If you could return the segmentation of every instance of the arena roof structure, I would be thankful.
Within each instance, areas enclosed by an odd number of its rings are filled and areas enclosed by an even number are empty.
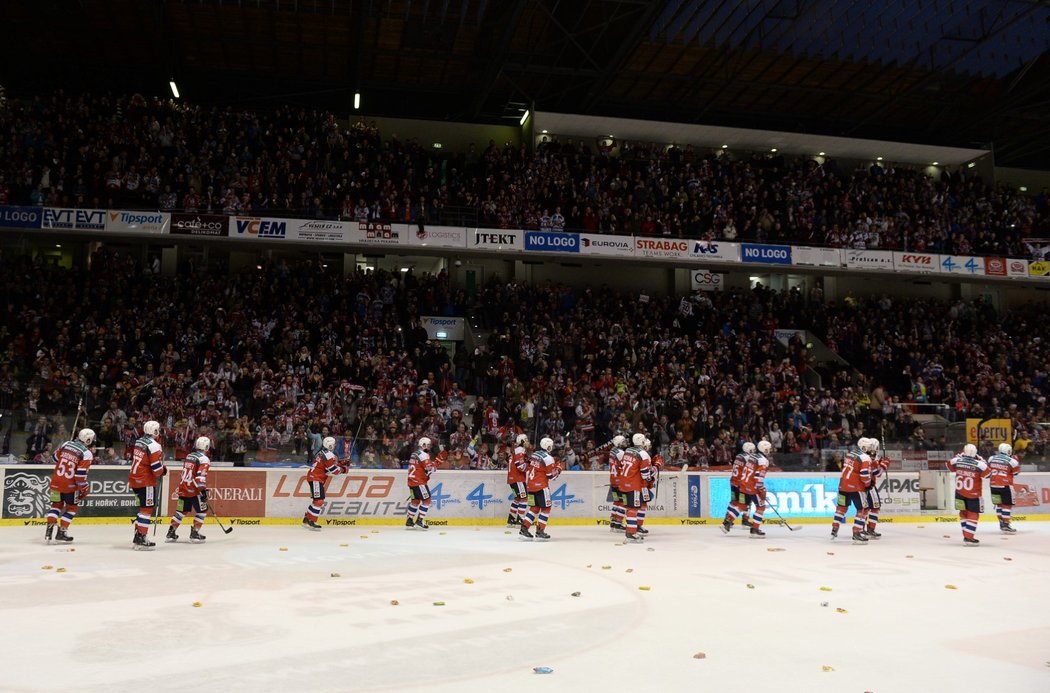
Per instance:
[[[0,80],[14,95],[62,87],[161,92],[174,77],[184,97],[210,103],[306,102],[350,113],[355,90],[362,94],[362,114],[510,124],[520,119],[525,110],[738,127],[994,150],[997,165],[1050,168],[1050,0],[658,0],[61,0],[3,3],[0,9]]]

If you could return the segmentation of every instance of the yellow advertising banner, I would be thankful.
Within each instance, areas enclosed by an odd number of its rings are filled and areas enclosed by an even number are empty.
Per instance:
[[[986,441],[997,445],[1004,442],[1012,444],[1012,424],[1010,419],[991,419],[983,420],[969,417],[966,421],[967,442],[975,444]]]

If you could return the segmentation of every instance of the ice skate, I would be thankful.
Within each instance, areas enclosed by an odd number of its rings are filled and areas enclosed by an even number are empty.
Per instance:
[[[721,528],[724,534],[729,534],[731,530],[733,525],[730,520],[727,519],[722,522]]]
[[[302,522],[302,527],[309,530],[314,531],[321,531],[321,526],[314,521],[309,518],[304,518]]]
[[[414,519],[410,516],[408,518],[407,516],[405,523],[405,527],[408,529],[412,529],[415,527],[415,523]]]
[[[49,545],[52,541],[55,527],[55,523],[49,523],[45,530],[45,540]]]
[[[416,528],[424,530],[428,530],[429,526],[426,520],[422,518],[416,519],[415,526]]]
[[[864,543],[868,543],[868,539],[863,532],[853,532],[852,536],[852,540],[856,542]]]
[[[1009,522],[1000,522],[1000,531],[1007,534],[1014,534],[1018,531],[1012,527]]]
[[[535,536],[536,539],[546,541],[551,539],[551,536],[541,529],[537,529]]]
[[[190,539],[191,543],[203,543],[206,539],[205,535],[199,533],[197,529],[191,529],[189,540]]]
[[[650,531],[643,527],[639,526],[637,529],[637,533],[644,535],[648,535]]]
[[[146,535],[136,532],[133,538],[133,548],[136,550],[153,550],[156,546],[155,542],[151,541]]]
[[[980,544],[979,540],[975,538],[971,537],[964,537],[963,542],[964,540],[964,545],[969,546],[975,546]]]
[[[752,526],[750,530],[750,534],[751,538],[765,538],[766,534],[760,527]]]
[[[530,531],[523,523],[519,530],[519,537],[525,540],[534,540],[534,535]]]
[[[66,529],[59,527],[55,536],[55,541],[62,542],[70,542],[75,541],[73,537],[67,534]]]
[[[636,533],[627,533],[625,536],[625,543],[643,543],[645,538]]]
[[[743,516],[741,519],[741,525],[746,528],[750,528],[752,524],[748,516]]]
[[[178,541],[178,536],[174,527],[170,525],[165,536],[165,541],[168,543],[172,543]]]
[[[833,527],[831,531],[831,535],[830,535],[832,539],[836,539],[838,535],[838,529],[837,527]]]
[[[878,532],[874,529],[867,529],[864,533],[867,538],[872,539],[877,539],[881,538],[882,534]]]
[[[615,532],[622,532],[626,530],[626,527],[622,523],[616,522],[610,522],[610,531]]]

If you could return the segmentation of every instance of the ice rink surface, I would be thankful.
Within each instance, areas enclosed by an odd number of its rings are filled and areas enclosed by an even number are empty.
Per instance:
[[[295,526],[238,527],[226,537],[209,521],[202,546],[179,542],[141,553],[130,549],[131,526],[73,525],[74,550],[43,544],[41,527],[0,527],[0,690],[7,691],[501,691],[720,691],[725,690],[865,692],[1002,690],[1009,693],[1050,692],[1050,523],[1017,523],[1019,534],[1005,538],[990,523],[981,523],[979,547],[963,547],[958,524],[883,525],[884,538],[867,546],[829,538],[827,525],[805,525],[797,532],[769,524],[767,540],[751,539],[738,527],[727,537],[716,527],[653,525],[645,545],[626,545],[605,527],[559,526],[554,517],[551,542],[525,542],[501,527],[434,527],[425,533],[396,527],[329,527],[316,534]],[[552,667],[553,674],[535,674],[536,666]]]

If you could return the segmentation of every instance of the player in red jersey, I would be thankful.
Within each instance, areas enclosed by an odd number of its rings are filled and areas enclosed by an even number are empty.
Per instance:
[[[165,538],[168,543],[178,541],[177,531],[186,513],[194,512],[194,519],[190,534],[190,543],[202,543],[207,538],[200,533],[208,507],[207,475],[210,469],[210,459],[206,453],[210,450],[211,441],[207,436],[201,436],[196,439],[194,451],[185,458],[182,473],[177,491],[178,495],[176,510],[171,519],[169,528]]]
[[[132,452],[132,464],[129,474],[129,485],[138,498],[139,507],[133,539],[133,548],[141,550],[152,550],[156,544],[147,538],[147,534],[158,498],[157,487],[161,477],[167,473],[167,469],[162,460],[163,450],[159,441],[160,423],[151,419],[143,425],[143,436],[135,441]]]
[[[981,499],[983,487],[983,479],[991,475],[991,470],[985,460],[978,455],[976,445],[967,444],[960,455],[953,457],[946,465],[948,470],[955,473],[955,506],[958,510],[965,545],[976,545],[980,542],[974,537],[981,510]]]
[[[763,440],[758,443],[756,453],[749,456],[740,472],[738,492],[730,501],[722,526],[723,532],[729,533],[737,517],[744,513],[750,505],[754,504],[756,509],[751,521],[750,534],[753,538],[765,538],[765,533],[761,528],[764,515],[766,494],[765,478],[770,462],[768,457],[771,453],[773,447],[769,441]]]
[[[521,433],[516,436],[516,446],[513,451],[507,467],[507,482],[511,489],[514,496],[511,502],[510,512],[507,521],[507,528],[520,525],[525,515],[527,507],[526,473],[527,469],[527,459],[529,452],[529,443],[527,434]]]
[[[306,476],[310,487],[311,503],[306,511],[302,522],[302,526],[313,531],[320,531],[321,527],[317,522],[325,503],[325,488],[329,476],[346,473],[346,467],[340,464],[334,453],[336,442],[334,437],[329,436],[323,439],[321,448],[313,459],[313,464]]]
[[[868,492],[869,509],[866,519],[866,528],[864,534],[868,539],[879,539],[882,535],[877,529],[881,507],[881,496],[878,488],[881,481],[888,478],[888,472],[889,460],[880,453],[878,438],[867,438],[868,446],[867,452],[870,458],[870,466],[871,474]]]
[[[529,508],[519,530],[519,537],[530,540],[534,539],[549,540],[550,536],[545,530],[550,514],[552,503],[549,482],[560,475],[561,467],[551,453],[555,442],[549,437],[543,437],[540,442],[540,449],[532,451],[528,459],[529,464],[526,476],[526,484]],[[538,527],[535,536],[529,531],[534,521]]]
[[[643,518],[650,496],[649,484],[653,478],[653,469],[651,459],[647,449],[648,440],[644,434],[637,433],[632,436],[632,446],[626,450],[620,464],[619,487],[623,495],[626,512],[626,529],[625,540],[629,542],[640,542],[645,538],[639,534],[639,514]]]
[[[90,448],[95,440],[95,433],[92,429],[84,428],[79,433],[76,440],[71,440],[64,443],[53,453],[55,467],[50,484],[50,493],[51,507],[46,516],[47,524],[44,537],[49,544],[53,540],[64,542],[72,542],[73,538],[67,531],[78,510],[78,506],[88,495],[88,472],[94,458]],[[60,524],[55,534],[55,523]]]
[[[612,504],[610,523],[611,532],[624,531],[626,528],[624,524],[626,513],[623,494],[619,487],[620,464],[623,459],[627,445],[627,439],[622,435],[617,435],[612,440],[612,447],[608,455],[608,459],[610,478],[610,491],[608,499]]]
[[[871,486],[871,459],[868,451],[871,447],[869,438],[863,437],[858,440],[858,444],[849,448],[846,453],[841,474],[836,509],[830,534],[833,539],[837,537],[840,525],[844,523],[846,514],[851,504],[856,508],[852,532],[852,539],[863,544],[868,541],[865,531],[870,504],[869,490]]]
[[[988,465],[991,471],[989,483],[991,492],[991,496],[999,522],[1000,529],[1003,533],[1012,534],[1017,532],[1011,525],[1013,498],[1013,481],[1020,468],[1018,460],[1012,456],[1013,450],[1009,443],[1001,443],[998,449],[998,453],[989,458]]]
[[[755,443],[748,442],[743,443],[741,453],[736,456],[733,461],[730,481],[731,499],[737,497],[739,490],[740,475],[741,475],[748,459],[756,453]],[[750,527],[750,522],[748,514],[748,509],[746,506],[740,515],[741,522],[744,527]]]
[[[427,437],[421,437],[418,443],[418,448],[410,456],[408,471],[408,484],[410,492],[410,496],[405,527],[410,528],[417,528],[425,530],[429,528],[426,518],[431,501],[430,489],[428,485],[430,477],[436,468],[429,454],[431,447],[431,440]]]

